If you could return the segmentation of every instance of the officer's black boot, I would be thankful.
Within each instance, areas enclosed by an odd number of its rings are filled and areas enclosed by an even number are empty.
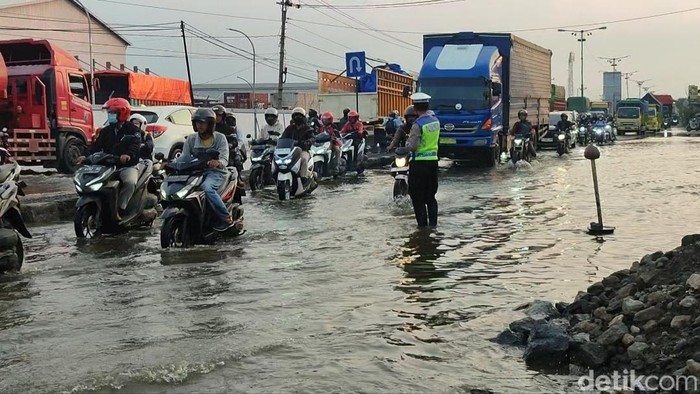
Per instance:
[[[428,216],[426,208],[426,206],[423,202],[419,204],[415,202],[413,204],[415,216],[416,217],[417,225],[420,227],[426,227],[428,224]]]
[[[428,203],[427,205],[427,209],[429,221],[429,226],[433,227],[437,226],[438,220],[438,204],[436,200],[432,200],[434,201]]]

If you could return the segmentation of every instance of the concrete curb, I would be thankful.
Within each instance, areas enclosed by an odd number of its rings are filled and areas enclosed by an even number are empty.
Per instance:
[[[27,224],[47,223],[71,220],[74,215],[74,211],[78,196],[66,196],[59,198],[55,198],[50,201],[35,201],[21,204],[22,216]]]

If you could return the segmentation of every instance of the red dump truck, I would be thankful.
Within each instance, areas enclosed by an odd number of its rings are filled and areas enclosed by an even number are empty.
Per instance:
[[[157,106],[174,105],[191,105],[190,88],[188,81],[147,74],[138,73],[125,70],[101,70],[94,72],[96,82],[95,87],[95,103],[102,106],[109,98],[116,97],[125,98],[133,105]]]
[[[6,128],[9,135],[9,149],[18,162],[41,164],[45,166],[56,166],[64,172],[74,172],[76,159],[86,153],[88,144],[93,138],[93,121],[87,80],[76,59],[69,53],[45,40],[21,39],[0,41],[0,54],[4,62],[0,66],[0,91],[6,91],[0,97],[0,128]]]

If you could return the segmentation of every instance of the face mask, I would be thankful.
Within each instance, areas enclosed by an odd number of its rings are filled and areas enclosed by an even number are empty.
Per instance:
[[[306,123],[306,119],[304,117],[298,116],[299,117],[294,117],[293,120],[294,124],[299,125],[303,125]]]
[[[117,114],[115,113],[109,113],[107,119],[107,120],[109,124],[113,124],[117,123],[118,119]]]
[[[267,124],[271,126],[274,126],[277,122],[277,118],[271,117],[266,117],[265,119]]]

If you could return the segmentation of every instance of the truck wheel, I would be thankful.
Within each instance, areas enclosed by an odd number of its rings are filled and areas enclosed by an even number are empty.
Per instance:
[[[65,140],[59,163],[59,170],[64,173],[71,174],[78,170],[77,159],[82,156],[86,156],[88,152],[86,144],[79,138],[75,136],[68,136]]]
[[[500,160],[500,149],[497,144],[495,147],[487,149],[483,154],[483,159],[478,162],[480,163],[479,167],[486,168],[490,168],[496,165]]]

